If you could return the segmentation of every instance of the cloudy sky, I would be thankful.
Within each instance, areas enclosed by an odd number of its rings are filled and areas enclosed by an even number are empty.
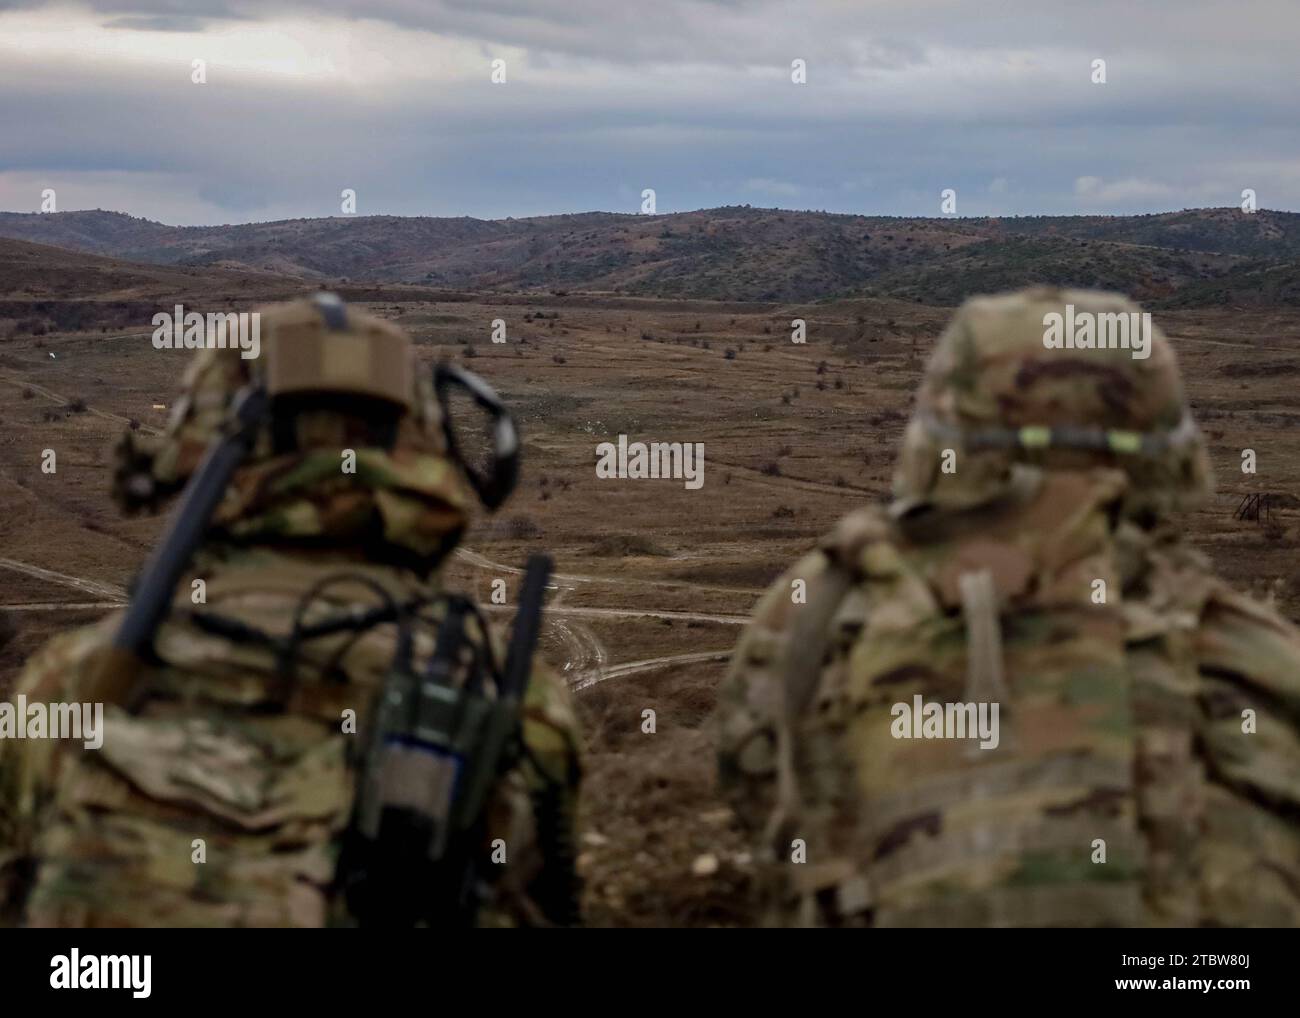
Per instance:
[[[634,0],[335,0],[308,4],[263,0],[93,0],[76,4],[0,0],[0,210],[38,211],[44,188],[55,188],[60,210],[103,207],[176,224],[210,224],[339,214],[342,189],[356,190],[358,214],[506,217],[593,210],[640,211],[642,189],[654,188],[660,213],[737,203],[875,214],[937,215],[942,189],[953,188],[961,215],[1125,213],[1240,204],[1243,188],[1254,188],[1261,208],[1300,210],[1300,5],[1294,0]],[[806,62],[806,84],[791,82],[795,59]],[[192,82],[195,60],[206,62],[206,84]],[[1095,60],[1105,60],[1105,84],[1093,83]],[[495,60],[504,60],[505,83],[491,81]]]

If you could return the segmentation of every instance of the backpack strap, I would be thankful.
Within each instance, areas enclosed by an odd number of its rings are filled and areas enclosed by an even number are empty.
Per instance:
[[[832,562],[822,576],[801,611],[797,614],[783,652],[780,668],[780,706],[775,723],[777,788],[776,804],[767,828],[766,839],[774,845],[797,819],[801,811],[800,798],[794,763],[794,728],[816,689],[830,638],[829,627],[831,619],[851,587],[852,575]]]
[[[865,545],[884,536],[888,524],[875,512],[870,510],[846,517],[820,545],[825,566],[814,576],[808,578],[807,599],[794,616],[777,671],[779,678],[779,704],[775,724],[777,791],[775,804],[765,832],[766,843],[774,845],[784,841],[786,833],[797,823],[803,809],[795,769],[794,730],[817,690],[832,636],[831,622],[861,574],[860,559]]]
[[[1007,694],[1004,677],[1004,664],[1001,635],[1000,609],[996,587],[991,570],[984,568],[962,573],[958,579],[966,632],[967,660],[967,677],[964,698],[967,702],[984,702],[1006,704]]]

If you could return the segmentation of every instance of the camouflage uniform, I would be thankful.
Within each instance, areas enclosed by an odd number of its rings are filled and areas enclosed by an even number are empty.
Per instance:
[[[966,302],[939,341],[906,433],[891,506],[856,511],[766,593],[735,655],[719,707],[722,785],[767,859],[760,884],[766,921],[786,924],[908,926],[1105,925],[1297,925],[1300,917],[1300,632],[1272,610],[1230,590],[1167,517],[1211,488],[1206,451],[1186,408],[1172,350],[1155,329],[1149,359],[1134,359],[1128,349],[1046,349],[1044,316],[1051,312],[1132,313],[1130,302],[1110,294],[1037,289]],[[985,750],[969,739],[895,738],[896,704],[912,704],[1000,703],[1001,739]]]
[[[355,710],[360,734],[395,647],[393,625],[322,637],[301,645],[293,682],[286,683],[271,647],[227,638],[202,625],[204,615],[218,615],[278,636],[288,633],[301,596],[324,577],[341,572],[368,579],[401,601],[438,589],[437,565],[459,537],[467,520],[468,490],[447,452],[433,386],[417,376],[417,389],[390,448],[374,445],[373,422],[337,406],[298,414],[295,444],[286,452],[265,428],[228,489],[191,569],[206,584],[206,604],[192,604],[190,582],[184,582],[154,641],[160,664],[147,670],[148,698],[134,713],[106,705],[103,749],[85,752],[77,742],[0,741],[0,875],[32,926],[311,926],[347,921],[334,880],[341,833],[351,818],[357,734],[344,733],[344,711]],[[576,726],[566,688],[539,662],[527,689],[524,726],[525,760],[501,780],[492,800],[487,839],[505,838],[508,854],[492,923],[545,921],[529,889],[542,866],[530,798],[542,783],[541,768],[561,787],[561,810],[572,818],[578,773]],[[266,359],[244,360],[233,349],[199,352],[165,434],[157,444],[128,433],[120,449],[115,495],[128,507],[158,500],[184,484],[228,411],[231,396]],[[120,612],[97,624],[56,638],[30,659],[13,692],[34,701],[84,701],[95,656],[113,639]],[[264,350],[322,325],[317,309],[305,300],[263,313]],[[357,580],[327,587],[307,611],[305,622],[376,602],[376,594]],[[410,358],[409,340],[386,322],[354,311],[348,313],[348,339],[397,337]],[[341,471],[341,451],[355,449],[355,473]],[[206,862],[196,866],[197,839],[202,839]]]

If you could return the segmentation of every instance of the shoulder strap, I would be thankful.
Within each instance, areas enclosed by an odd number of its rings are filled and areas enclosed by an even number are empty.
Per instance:
[[[826,567],[810,582],[808,597],[795,616],[778,665],[780,703],[775,722],[777,789],[775,805],[766,830],[766,843],[776,845],[797,820],[802,808],[794,758],[794,727],[816,691],[830,638],[830,622],[853,585],[856,554],[874,532],[874,527],[855,524],[855,517],[848,517],[822,546]]]
[[[1001,634],[1000,610],[992,572],[987,568],[962,573],[958,580],[961,596],[963,617],[965,622],[968,660],[965,699],[972,702],[1000,702],[1006,699]]]

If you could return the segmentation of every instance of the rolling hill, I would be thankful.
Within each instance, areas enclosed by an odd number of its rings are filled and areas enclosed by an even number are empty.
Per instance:
[[[804,301],[856,295],[890,296],[934,305],[951,305],[971,293],[1008,289],[1034,282],[1111,287],[1158,306],[1188,307],[1266,301],[1295,302],[1295,285],[1275,285],[1300,266],[1300,214],[1264,211],[1249,216],[1236,209],[1207,209],[1141,216],[1025,217],[994,219],[872,217],[734,206],[693,212],[648,216],[598,212],[524,219],[341,217],[206,227],[172,227],[114,212],[92,211],[45,214],[0,213],[0,236],[182,271],[201,267],[236,276],[381,283],[482,291],[583,291],[660,297],[762,301]]]

